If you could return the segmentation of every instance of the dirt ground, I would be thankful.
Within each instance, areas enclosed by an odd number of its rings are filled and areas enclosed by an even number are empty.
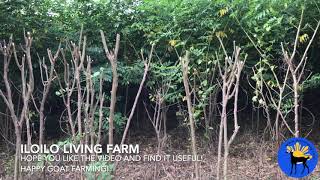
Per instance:
[[[293,179],[288,177],[279,169],[277,161],[277,151],[271,142],[261,142],[261,139],[251,134],[243,134],[235,140],[229,155],[228,166],[228,179],[233,180],[248,180],[255,179],[276,180]],[[115,179],[193,179],[193,163],[189,162],[174,162],[149,162],[127,163],[121,163],[115,175]],[[201,179],[215,179],[216,174],[217,150],[216,144],[211,147],[199,148],[198,154],[203,156],[203,160],[200,164],[200,171]],[[188,149],[188,143],[180,143],[185,141],[180,138],[171,139],[168,147],[165,148],[164,153],[169,154],[192,154],[186,150]],[[156,147],[151,144],[147,145],[143,145],[141,152],[147,154],[156,154]],[[304,179],[316,180],[320,180],[320,174],[319,161],[318,165],[312,174]],[[154,142],[157,140],[155,139],[147,141],[145,139],[144,142]],[[158,169],[158,173],[154,174],[156,165]],[[320,143],[316,145],[319,147]]]
[[[232,145],[230,152],[228,163],[228,179],[233,180],[248,180],[255,179],[276,180],[289,179],[280,170],[277,163],[277,151],[272,143],[267,141],[261,141],[261,139],[253,134],[247,133],[238,136]],[[114,179],[120,180],[125,179],[141,180],[158,179],[194,179],[193,170],[194,165],[191,161],[183,162],[166,161],[154,162],[140,161],[138,162],[120,162],[114,175]],[[217,145],[212,143],[210,147],[204,142],[200,142],[200,136],[198,139],[198,154],[203,156],[200,165],[200,171],[201,179],[215,179],[217,156]],[[172,155],[183,154],[191,154],[189,144],[188,134],[170,134],[165,147],[163,148],[162,155],[168,154]],[[156,138],[152,137],[137,137],[130,140],[130,144],[140,144],[140,155],[156,154],[157,150],[156,145]],[[0,180],[8,179],[12,179],[10,167],[13,167],[13,154],[10,155],[1,151],[0,156]],[[78,174],[66,173],[47,173],[46,178],[54,180],[77,179]],[[320,179],[320,173],[319,162],[317,167],[312,174],[304,179],[316,180]],[[25,176],[24,180],[30,179],[31,180],[42,179],[38,173],[31,176]],[[320,147],[320,142],[316,142],[315,146]]]

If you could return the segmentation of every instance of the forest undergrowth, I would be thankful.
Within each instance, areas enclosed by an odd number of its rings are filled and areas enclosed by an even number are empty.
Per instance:
[[[255,132],[248,130],[240,133],[238,138],[234,142],[234,147],[230,152],[230,168],[228,174],[228,179],[235,180],[263,179],[267,180],[290,179],[284,175],[278,167],[277,158],[277,153],[278,149],[273,141],[265,140]],[[162,161],[156,162],[142,161],[136,162],[120,162],[114,175],[114,179],[120,180],[125,179],[194,179],[193,174],[194,167],[192,161]],[[199,132],[196,140],[200,143],[198,147],[199,154],[202,158],[200,165],[200,171],[201,179],[215,179],[215,173],[217,157],[217,140],[210,144],[202,139]],[[177,129],[169,131],[167,141],[161,153],[163,155],[168,154],[172,155],[191,154],[187,131]],[[153,134],[145,135],[141,134],[130,139],[130,144],[140,144],[140,155],[157,154],[157,141]],[[0,168],[0,179],[11,179],[10,167],[13,166],[14,155],[7,154],[4,146],[0,146],[3,153],[0,154],[0,167],[8,167],[6,168]],[[47,180],[71,180],[77,178],[77,173],[67,172],[69,173],[46,173]],[[303,179],[314,180],[320,179],[320,168],[318,166],[311,175]],[[320,147],[320,136],[312,133],[310,137],[316,146]],[[40,173],[25,176],[25,180],[36,180],[42,177]]]

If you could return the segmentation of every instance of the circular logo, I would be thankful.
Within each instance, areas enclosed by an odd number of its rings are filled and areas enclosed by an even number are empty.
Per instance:
[[[307,140],[303,138],[291,138],[282,143],[278,152],[278,164],[283,172],[287,175],[291,177],[297,178],[301,178],[307,176],[312,173],[316,166],[318,161],[318,156],[317,151],[315,147],[312,143]]]

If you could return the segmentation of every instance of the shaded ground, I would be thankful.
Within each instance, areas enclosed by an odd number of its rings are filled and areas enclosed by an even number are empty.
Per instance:
[[[270,142],[261,142],[260,138],[251,134],[243,134],[235,140],[230,152],[228,164],[228,179],[242,180],[255,179],[270,179],[274,180],[290,179],[283,174],[279,168],[277,162],[277,148],[273,146]],[[193,179],[193,164],[190,162],[174,162],[149,162],[121,163],[116,173],[116,179]],[[214,144],[212,148],[199,148],[198,154],[203,155],[203,160],[200,164],[201,179],[215,179],[217,156],[216,152],[217,148]],[[175,136],[175,139],[171,138],[168,147],[165,148],[164,153],[169,154],[191,154],[188,150],[188,144],[186,140],[180,136]],[[155,138],[149,138],[140,140],[142,154],[156,154]],[[317,167],[312,174],[304,179],[320,179],[320,173],[319,162]],[[156,165],[158,173],[154,174]],[[320,146],[319,141],[316,146],[316,148]],[[150,144],[146,144],[147,141]]]
[[[289,179],[279,170],[277,162],[277,149],[269,142],[262,142],[260,138],[252,134],[247,133],[238,136],[234,142],[230,151],[229,166],[228,179],[232,180],[269,179],[282,179]],[[114,179],[186,179],[193,179],[193,162],[176,162],[170,161],[152,162],[140,161],[138,162],[119,162],[117,170]],[[201,179],[214,179],[216,170],[217,154],[216,152],[217,148],[215,144],[212,144],[210,148],[198,138],[198,154],[203,156],[203,161],[200,162]],[[172,155],[179,154],[191,154],[189,145],[189,141],[186,137],[189,135],[184,132],[175,132],[175,134],[169,134],[168,142],[164,148],[162,154],[168,154]],[[130,144],[140,144],[140,155],[151,154],[156,154],[157,150],[156,145],[156,139],[152,137],[139,136],[130,140]],[[0,179],[12,179],[10,168],[13,167],[13,163],[12,159],[14,156],[0,151]],[[47,173],[46,179],[62,180],[67,179],[77,179],[78,174],[72,173]],[[313,180],[320,179],[320,170],[319,165],[314,172],[308,177],[303,179],[311,179]],[[31,176],[25,176],[24,179],[31,179],[29,180],[41,179],[39,174],[34,174]],[[316,142],[316,147],[320,147],[320,142]]]

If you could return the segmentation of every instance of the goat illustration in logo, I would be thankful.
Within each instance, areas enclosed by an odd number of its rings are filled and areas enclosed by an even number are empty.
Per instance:
[[[304,138],[290,138],[282,143],[279,149],[278,154],[278,164],[282,171],[288,176],[296,178],[301,178],[310,175],[314,170],[317,164],[318,160],[318,156],[317,151],[315,147],[311,142]]]
[[[294,149],[292,146],[287,146],[287,152],[290,153],[291,157],[291,169],[290,174],[292,174],[292,170],[294,165],[295,173],[297,173],[296,168],[297,164],[303,164],[303,169],[301,173],[303,173],[306,167],[308,171],[308,173],[310,172],[309,168],[307,164],[307,160],[310,160],[312,157],[313,156],[309,154],[305,154],[308,152],[309,148],[309,146],[303,146],[303,148],[299,142],[295,142],[297,143],[294,145]]]

